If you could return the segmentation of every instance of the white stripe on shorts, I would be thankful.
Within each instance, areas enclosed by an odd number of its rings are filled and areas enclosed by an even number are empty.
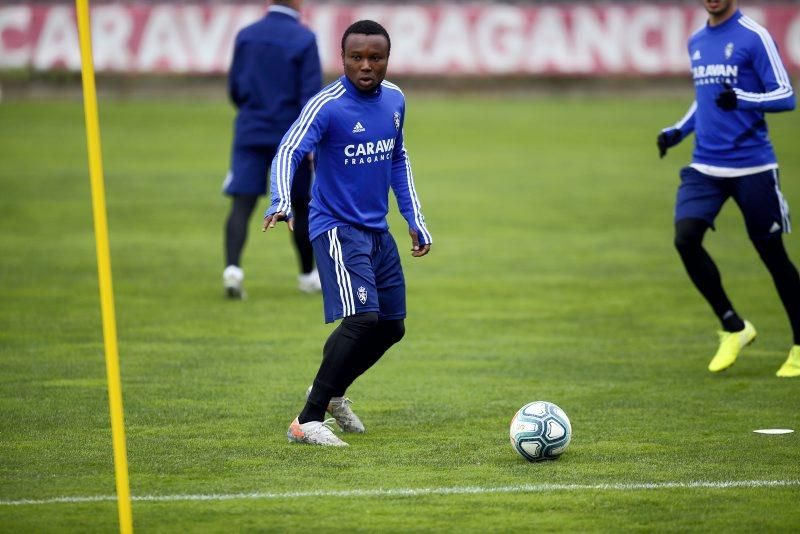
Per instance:
[[[355,314],[355,307],[352,292],[352,286],[349,273],[344,263],[341,247],[338,237],[337,228],[335,227],[327,232],[330,243],[329,250],[329,255],[334,261],[340,298],[342,305],[342,318],[347,317]]]

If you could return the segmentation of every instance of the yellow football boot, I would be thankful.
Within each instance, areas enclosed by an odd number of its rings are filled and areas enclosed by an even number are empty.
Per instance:
[[[719,372],[728,368],[734,364],[739,354],[744,347],[752,343],[755,339],[757,334],[755,329],[751,322],[744,320],[745,327],[741,331],[733,332],[719,332],[720,344],[716,354],[708,365],[709,372]]]
[[[788,358],[776,373],[776,376],[781,377],[796,377],[800,376],[800,345],[794,345],[790,351]]]

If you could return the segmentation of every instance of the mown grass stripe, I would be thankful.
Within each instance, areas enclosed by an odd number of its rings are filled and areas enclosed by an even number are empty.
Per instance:
[[[596,484],[529,484],[494,487],[465,487],[366,489],[344,490],[327,490],[296,492],[262,492],[227,494],[148,495],[133,496],[132,500],[139,502],[216,501],[241,500],[269,500],[317,497],[410,497],[430,495],[459,495],[509,493],[537,493],[553,491],[628,491],[678,489],[710,489],[790,487],[800,486],[800,480],[745,480],[743,481],[699,481],[679,482]],[[0,500],[0,506],[42,505],[49,504],[71,504],[116,501],[116,496],[78,496],[39,499]]]

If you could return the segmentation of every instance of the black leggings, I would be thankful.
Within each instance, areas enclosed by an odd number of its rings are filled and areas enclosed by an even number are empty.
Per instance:
[[[225,232],[226,264],[240,266],[241,255],[247,238],[249,221],[258,199],[258,195],[234,195],[232,198],[231,209],[226,222]]]
[[[293,181],[291,194],[294,223],[294,230],[292,236],[297,253],[301,273],[310,273],[314,268],[313,249],[309,239],[309,225],[308,221],[310,196],[308,191],[309,179],[302,179],[299,171]],[[225,232],[225,253],[226,265],[240,265],[242,252],[247,238],[249,222],[258,200],[258,195],[233,195],[230,212],[226,221]],[[304,160],[302,165],[307,167],[308,161]],[[301,170],[310,173],[310,168]],[[259,218],[259,228],[261,223]]]
[[[402,339],[405,333],[404,321],[400,319],[396,320],[379,320],[376,312],[369,312],[348,317],[342,320],[338,327],[332,332],[325,344],[323,351],[323,359],[314,381],[312,390],[305,407],[299,418],[300,424],[312,420],[322,420],[326,408],[331,398],[343,396],[350,385],[362,374],[374,365],[390,347]]]
[[[680,255],[688,274],[695,285],[711,306],[722,322],[728,313],[733,312],[733,307],[722,286],[720,274],[714,262],[702,245],[703,238],[709,227],[708,223],[699,219],[682,219],[675,224],[675,245]],[[794,344],[800,344],[800,275],[788,256],[780,232],[764,238],[751,240],[759,255],[769,271],[787,314],[792,328]]]

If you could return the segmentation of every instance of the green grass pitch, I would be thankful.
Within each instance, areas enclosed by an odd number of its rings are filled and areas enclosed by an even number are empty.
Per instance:
[[[232,110],[224,100],[100,100],[100,112],[134,522],[140,532],[364,531],[787,531],[800,525],[800,450],[798,434],[766,436],[751,433],[758,427],[800,428],[800,381],[774,377],[791,344],[789,327],[771,280],[748,241],[736,205],[727,205],[707,242],[739,311],[756,325],[760,337],[728,372],[712,376],[705,368],[716,347],[716,321],[687,278],[672,246],[671,220],[678,169],[689,160],[690,142],[659,161],[654,139],[659,130],[682,116],[692,97],[610,97],[439,96],[410,93],[406,137],[418,190],[435,242],[430,255],[417,260],[404,253],[409,309],[406,338],[348,392],[369,431],[350,438],[348,449],[325,450],[288,444],[284,432],[301,407],[331,326],[323,324],[320,298],[296,291],[296,260],[285,229],[263,236],[255,219],[245,255],[247,302],[228,302],[221,297],[222,229],[228,203],[219,190],[228,163]],[[82,106],[80,100],[9,102],[0,109],[0,532],[112,532],[117,529],[116,502],[107,498],[115,492]],[[508,446],[508,423],[519,406],[538,398],[559,404],[573,420],[571,448],[556,462],[529,465]],[[800,211],[800,121],[796,113],[770,116],[771,131],[782,166],[784,195]],[[402,252],[411,246],[393,201],[390,222]],[[800,239],[790,234],[786,243],[795,263],[800,262]]]

